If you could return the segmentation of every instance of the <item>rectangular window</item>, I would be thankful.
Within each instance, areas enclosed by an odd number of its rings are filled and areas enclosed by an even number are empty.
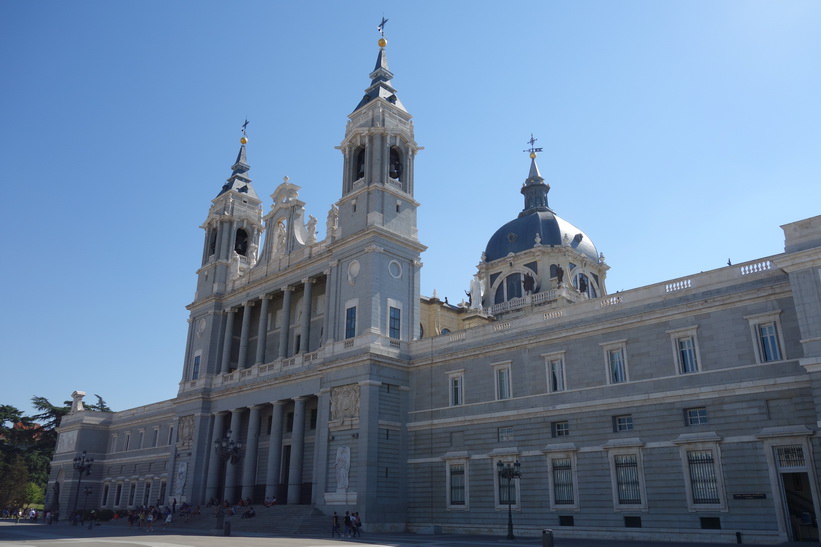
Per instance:
[[[135,503],[136,485],[137,484],[132,482],[130,485],[129,494],[129,498],[128,505],[132,507]]]
[[[461,463],[459,464],[451,464],[449,467],[449,492],[450,496],[449,505],[453,505],[464,506],[466,502],[465,497],[465,465]]]
[[[553,487],[554,503],[557,505],[574,505],[574,494],[572,464],[570,458],[556,458],[551,461],[551,470],[553,482]]]
[[[779,345],[777,329],[775,322],[757,324],[759,344],[760,344],[760,353],[762,362],[776,361],[781,360],[781,353]]]
[[[511,441],[513,440],[513,427],[500,427],[497,431],[497,436],[498,442]]]
[[[620,416],[615,416],[613,419],[613,426],[614,432],[618,432],[633,431],[633,424],[632,415],[622,415]]]
[[[141,430],[139,432],[139,437],[137,449],[141,449],[143,448],[144,436],[144,432],[145,431]]]
[[[158,498],[160,502],[161,503],[166,500],[166,489],[167,485],[166,481],[162,481],[161,483],[160,490],[160,494]]]
[[[118,483],[116,489],[115,503],[115,507],[119,507],[121,503],[122,491],[122,483]]]
[[[309,429],[314,430],[316,429],[317,423],[318,413],[318,409],[314,408],[315,409],[311,409],[310,414]]]
[[[159,428],[155,427],[153,431],[153,438],[152,447],[156,447],[158,446],[159,432]]]
[[[200,362],[201,356],[197,354],[194,358],[193,366],[192,371],[192,375],[191,379],[196,381],[199,377],[200,367]]]
[[[167,444],[170,446],[174,441],[174,436],[173,438],[174,432],[174,426],[172,425],[170,426],[169,427],[168,440]]]
[[[560,422],[553,422],[551,427],[552,431],[552,436],[555,437],[569,436],[570,433],[569,428],[569,423],[566,421],[562,421]]]
[[[150,504],[150,500],[151,486],[152,486],[151,482],[145,482],[144,485],[143,506],[149,506]]]
[[[780,470],[789,469],[803,469],[806,465],[802,447],[798,445],[789,445],[787,446],[780,446],[776,447],[776,454],[778,465]]]
[[[495,369],[496,377],[496,389],[497,400],[509,399],[511,397],[510,374],[510,368],[508,364],[504,366],[499,366]]]
[[[463,375],[460,373],[452,373],[449,378],[450,390],[450,406],[459,406],[464,404],[463,395]]]
[[[130,435],[128,432],[125,436],[124,449],[124,451],[128,451],[129,450],[130,440]]]
[[[690,426],[699,425],[703,425],[708,424],[708,416],[706,408],[702,407],[696,408],[690,408],[685,410],[686,420],[686,425]]]
[[[626,454],[624,455],[614,455],[614,461],[618,501],[619,504],[641,504],[641,492],[638,463],[636,454]]]
[[[548,361],[549,386],[551,392],[565,391],[563,358],[559,358],[557,359],[552,359]]]
[[[346,309],[345,335],[345,339],[355,338],[356,334],[356,307],[350,307]]]
[[[781,325],[780,324],[780,310],[777,310],[744,317],[749,322],[754,343],[756,362],[761,363],[776,361],[785,359]]]
[[[718,490],[718,483],[714,458],[712,450],[693,450],[687,452],[687,460],[692,497],[692,501],[694,505],[707,504],[718,504],[721,502]]]
[[[620,348],[616,349],[608,350],[609,367],[610,371],[610,382],[613,384],[626,382],[626,372],[624,362],[623,350]]]
[[[102,506],[107,506],[108,504],[109,493],[110,489],[110,485],[105,483],[104,488],[102,500]]]
[[[400,320],[401,316],[400,309],[395,307],[390,307],[389,312],[389,337],[395,339],[400,339]]]
[[[517,489],[518,479],[516,478],[508,479],[500,477],[497,472],[498,488],[498,498],[499,502],[498,505],[503,506],[511,505],[516,506],[517,504]],[[513,465],[513,462],[502,462],[506,465]]]
[[[695,351],[695,345],[693,337],[683,337],[677,339],[679,366],[680,373],[685,374],[699,371]]]

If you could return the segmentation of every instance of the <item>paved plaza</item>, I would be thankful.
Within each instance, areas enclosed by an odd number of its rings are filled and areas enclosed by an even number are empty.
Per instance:
[[[17,524],[13,521],[0,521],[0,543],[4,547],[18,546],[39,547],[75,546],[112,547],[136,546],[147,547],[197,547],[201,546],[238,547],[319,547],[342,546],[401,547],[465,547],[512,546],[543,547],[543,538],[518,538],[510,541],[502,537],[451,535],[369,534],[364,537],[352,539],[334,539],[318,537],[275,537],[260,535],[211,535],[207,529],[197,532],[158,528],[151,532],[115,525],[103,524],[92,529],[60,523],[54,525],[23,523]],[[556,538],[553,547],[703,547],[714,544],[571,539]],[[790,546],[811,545],[809,543],[781,543],[782,547]]]

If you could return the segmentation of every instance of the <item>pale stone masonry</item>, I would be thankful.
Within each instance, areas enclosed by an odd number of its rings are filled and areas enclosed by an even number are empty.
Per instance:
[[[421,253],[427,248],[417,239],[414,163],[419,150],[411,118],[394,89],[382,42],[370,85],[349,118],[340,150],[344,159],[340,199],[320,218],[308,214],[297,184],[286,179],[273,191],[269,204],[259,198],[250,178],[245,136],[230,176],[214,198],[203,223],[203,249],[177,398],[116,413],[85,412],[80,391],[61,426],[46,503],[66,516],[73,508],[79,482],[71,460],[84,449],[96,460],[81,485],[94,485],[94,505],[115,509],[170,503],[277,499],[279,503],[312,505],[324,513],[359,511],[367,529],[504,534],[510,504],[517,534],[538,536],[543,528],[553,528],[557,537],[575,537],[734,542],[739,532],[747,543],[817,538],[821,357],[821,216],[784,225],[785,253],[609,295],[605,259],[585,233],[554,213],[532,149],[529,171],[521,187],[525,208],[488,240],[474,278],[467,281],[468,302],[450,303],[420,295]],[[509,485],[497,475],[497,464],[519,462],[522,476]],[[324,222],[324,240],[317,237],[317,223]]]

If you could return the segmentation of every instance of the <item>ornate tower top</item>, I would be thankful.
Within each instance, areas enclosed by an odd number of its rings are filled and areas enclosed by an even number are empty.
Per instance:
[[[531,159],[530,171],[527,178],[523,184],[521,191],[524,197],[524,207],[519,217],[525,216],[535,211],[552,211],[548,205],[547,195],[551,187],[544,182],[544,178],[540,174],[538,166],[536,162],[537,153],[543,150],[534,146],[537,140],[531,133],[531,137],[528,142],[530,148],[523,151],[528,152]]]
[[[232,167],[232,174],[223,186],[218,196],[222,195],[233,190],[258,198],[251,184],[251,180],[247,174],[250,169],[246,156],[246,145],[248,141],[246,128],[250,122],[246,119],[242,127],[242,136],[240,139],[241,146],[236,160]]]
[[[378,41],[379,51],[374,70],[369,76],[372,79],[370,87],[365,90],[365,95],[357,106],[355,110],[357,110],[377,97],[381,97],[404,111],[406,110],[396,95],[396,89],[392,87],[391,82],[393,74],[389,69],[385,49],[388,42],[384,35],[384,25],[388,20],[383,17],[382,21],[377,28],[381,35]]]

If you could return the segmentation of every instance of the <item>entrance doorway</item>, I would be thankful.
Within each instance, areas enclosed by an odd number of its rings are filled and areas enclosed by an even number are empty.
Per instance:
[[[789,472],[780,474],[784,496],[786,515],[791,526],[792,540],[797,541],[819,542],[818,528],[818,524],[816,520],[810,480],[807,472]]]

